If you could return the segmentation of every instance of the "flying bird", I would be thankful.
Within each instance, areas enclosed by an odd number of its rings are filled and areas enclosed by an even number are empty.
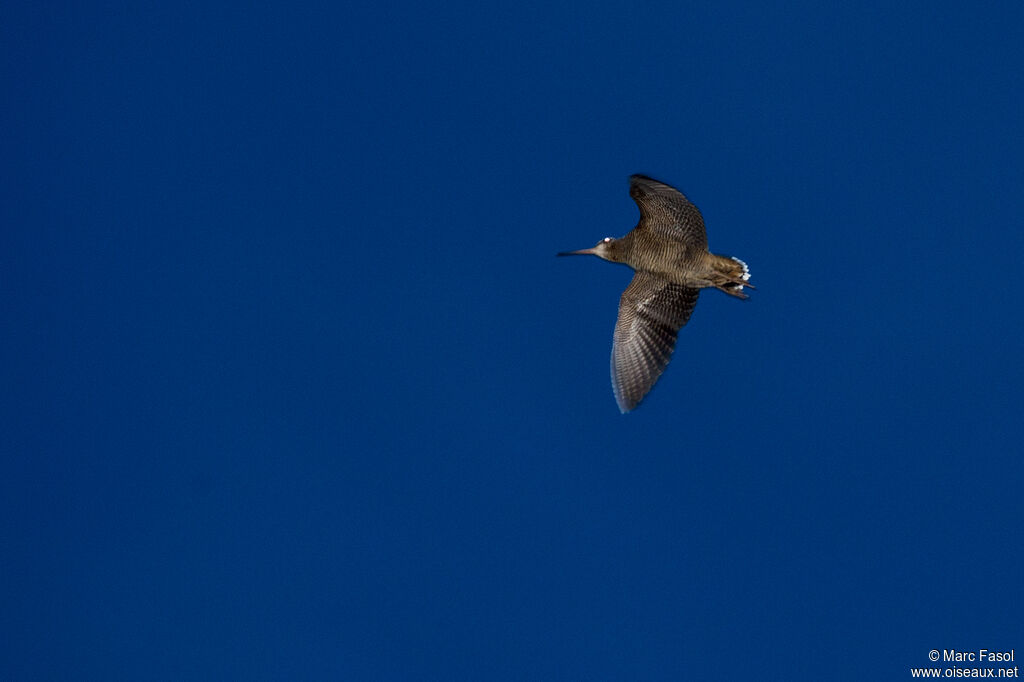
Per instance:
[[[677,189],[643,175],[633,175],[630,179],[630,194],[640,209],[640,221],[634,229],[622,238],[605,238],[592,248],[559,253],[558,256],[594,255],[605,260],[630,266],[636,274],[621,296],[611,355],[611,380],[615,398],[622,413],[632,411],[650,390],[668,365],[679,331],[687,322],[696,304],[700,289],[713,287],[741,299],[749,298],[742,290],[751,286],[749,269],[743,260],[709,253],[703,219],[698,209]]]

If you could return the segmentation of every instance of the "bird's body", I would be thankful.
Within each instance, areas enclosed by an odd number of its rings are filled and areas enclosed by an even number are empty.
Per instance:
[[[679,329],[687,322],[694,308],[701,288],[714,287],[739,298],[748,298],[742,291],[749,281],[749,270],[741,260],[709,253],[703,220],[698,209],[678,190],[645,176],[635,175],[630,178],[630,194],[640,208],[642,218],[632,231],[620,239],[605,238],[593,248],[558,254],[563,255],[595,255],[603,259],[628,265],[635,271],[634,278],[621,297],[614,337],[611,364],[613,391],[622,413],[634,409],[652,387],[669,362]]]

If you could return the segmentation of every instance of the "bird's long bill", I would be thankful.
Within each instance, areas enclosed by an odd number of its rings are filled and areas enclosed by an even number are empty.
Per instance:
[[[592,248],[557,253],[556,256],[588,255],[596,255],[596,249],[592,247]]]

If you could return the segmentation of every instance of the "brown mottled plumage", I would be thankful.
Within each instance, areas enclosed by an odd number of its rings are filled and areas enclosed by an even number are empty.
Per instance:
[[[679,190],[642,175],[630,177],[630,195],[640,207],[640,222],[630,233],[619,239],[606,238],[592,248],[557,254],[562,255],[595,255],[603,259],[628,265],[636,271],[633,279],[622,295],[613,340],[611,375],[614,394],[621,411],[625,413],[635,408],[649,391],[667,366],[674,348],[679,329],[687,322],[695,306],[701,288],[714,287],[739,298],[747,298],[742,289],[748,285],[749,271],[741,260],[709,253],[702,215]]]

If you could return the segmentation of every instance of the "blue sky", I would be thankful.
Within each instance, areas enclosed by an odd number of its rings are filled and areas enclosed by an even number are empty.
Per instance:
[[[2,507],[6,679],[906,679],[932,649],[1024,649],[1020,276],[1024,8],[1013,3],[953,3],[451,4],[10,4],[0,11],[4,95],[0,267],[5,312]],[[681,188],[703,211],[712,250],[744,258],[758,287],[748,302],[705,291],[663,378],[637,412],[619,415],[607,376],[612,327],[629,270],[592,259],[554,259],[554,253],[627,233],[639,216],[626,190],[629,173],[645,173]]]

